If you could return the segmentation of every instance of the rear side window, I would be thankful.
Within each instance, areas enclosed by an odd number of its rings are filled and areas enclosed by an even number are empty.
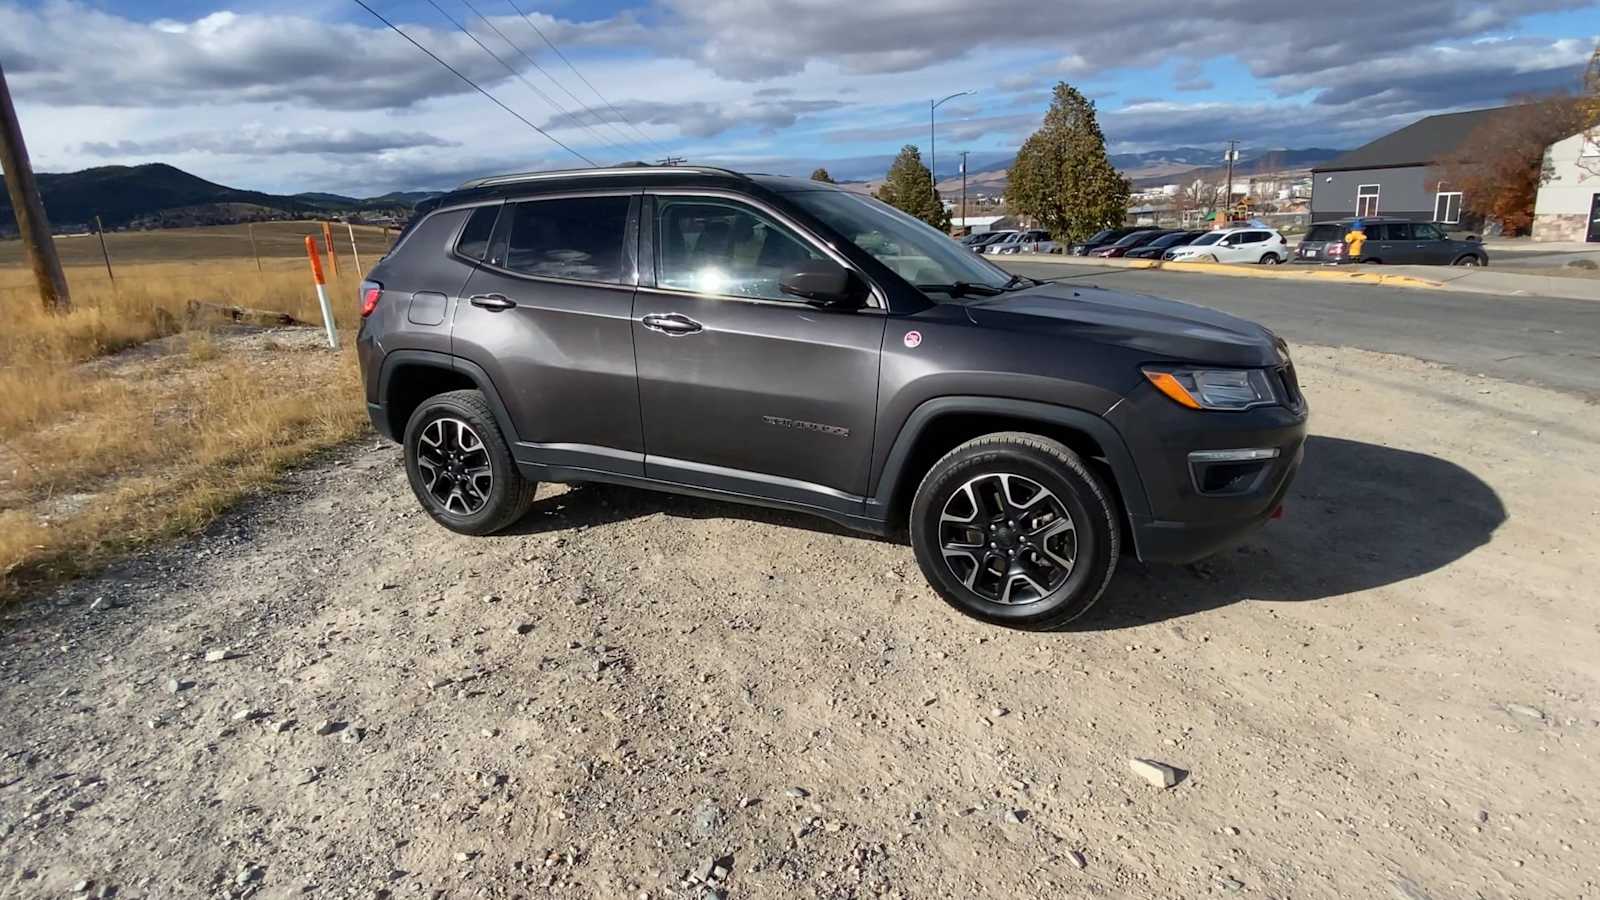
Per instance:
[[[497,204],[492,206],[481,207],[473,211],[472,215],[463,229],[456,247],[457,253],[468,258],[481,261],[486,254],[500,208]]]
[[[525,201],[506,205],[491,261],[507,269],[531,275],[620,285],[625,279],[625,235],[630,198],[626,195]]]

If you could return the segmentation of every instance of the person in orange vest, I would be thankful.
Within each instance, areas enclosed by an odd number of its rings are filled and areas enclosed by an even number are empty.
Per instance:
[[[1346,258],[1352,260],[1359,259],[1364,244],[1367,239],[1364,223],[1358,219],[1351,223],[1350,231],[1342,238],[1347,245]]]

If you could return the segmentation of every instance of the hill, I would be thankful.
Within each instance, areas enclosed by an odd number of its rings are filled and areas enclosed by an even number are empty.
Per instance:
[[[106,228],[220,224],[356,212],[397,212],[407,210],[426,194],[393,194],[365,200],[334,194],[312,193],[284,196],[233,188],[211,182],[167,164],[155,163],[133,166],[103,166],[70,173],[38,173],[36,179],[51,227],[64,232],[92,225],[97,214]],[[0,232],[15,233],[15,224],[8,197],[0,194]]]

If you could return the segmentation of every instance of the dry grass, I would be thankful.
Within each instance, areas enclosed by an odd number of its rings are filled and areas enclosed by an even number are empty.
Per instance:
[[[59,317],[38,310],[26,269],[0,269],[0,305],[10,325],[0,337],[0,481],[0,599],[12,598],[44,584],[93,570],[128,549],[203,526],[235,500],[268,484],[284,467],[364,431],[366,424],[354,354],[356,272],[329,285],[345,350],[335,353],[320,346],[320,329],[284,329],[265,334],[232,327],[215,331],[186,317],[187,301],[201,299],[279,311],[313,322],[321,320],[305,266],[279,264],[259,273],[250,258],[199,263],[122,263],[114,286],[102,269],[69,268],[75,308]],[[141,239],[156,247],[158,234]]]

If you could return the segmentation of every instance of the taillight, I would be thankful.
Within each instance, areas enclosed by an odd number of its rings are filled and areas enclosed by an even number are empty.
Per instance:
[[[382,284],[368,281],[363,283],[361,287],[362,304],[360,313],[363,318],[370,316],[377,306],[382,295]]]
[[[1345,245],[1341,242],[1329,241],[1324,244],[1325,254],[1330,257],[1337,256],[1342,256],[1344,253]]]

